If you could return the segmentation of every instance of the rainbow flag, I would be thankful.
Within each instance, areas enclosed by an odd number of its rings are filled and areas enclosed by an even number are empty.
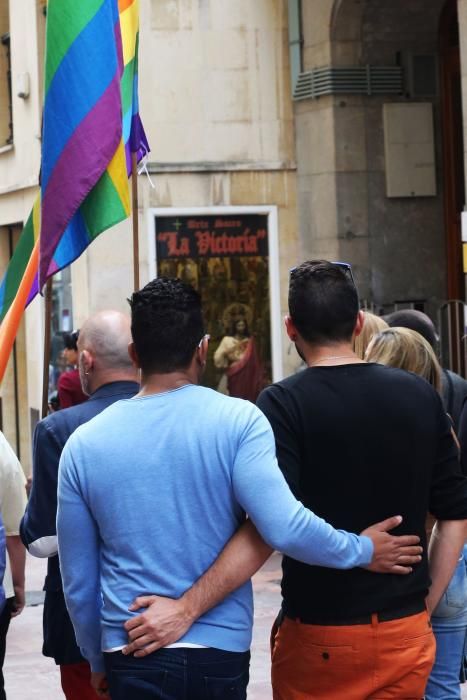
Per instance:
[[[128,216],[130,209],[128,176],[131,172],[131,152],[136,153],[138,161],[149,149],[138,111],[137,65],[139,1],[132,0],[49,0],[48,6],[43,150],[40,194],[28,219],[0,287],[0,382],[3,376],[11,349],[24,308],[37,294],[46,279],[75,260],[100,233]]]
[[[131,172],[131,153],[136,153],[138,163],[149,151],[149,147],[139,114],[138,81],[138,57],[139,35],[139,0],[119,0],[120,21],[122,41],[124,70],[121,84],[123,119],[123,137],[126,155],[128,177]]]

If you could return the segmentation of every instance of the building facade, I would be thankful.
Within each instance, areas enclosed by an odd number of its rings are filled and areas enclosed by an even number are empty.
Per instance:
[[[304,253],[353,260],[362,297],[384,307],[405,299],[424,303],[432,315],[443,299],[465,297],[462,263],[460,215],[464,207],[464,185],[461,75],[467,56],[462,55],[462,39],[467,30],[466,4],[461,0],[418,0],[408,3],[401,0],[344,0],[336,1],[304,0],[301,4],[301,44],[299,72],[306,74],[327,65],[338,74],[327,93],[313,99],[300,90],[295,105],[301,246]],[[358,79],[350,69],[361,70]],[[365,71],[369,80],[360,79]],[[386,74],[375,74],[385,68]]]
[[[255,336],[267,380],[277,379],[296,370],[300,362],[282,331],[289,269],[306,257],[351,261],[362,300],[379,311],[406,304],[427,310],[434,319],[447,299],[465,300],[461,214],[464,209],[464,111],[467,107],[467,0],[150,0],[140,0],[140,110],[151,147],[145,172],[138,177],[138,202],[141,284],[157,274],[176,274],[196,284],[203,296],[213,352],[240,318]],[[4,271],[38,188],[45,18],[43,0],[0,0],[0,273]],[[70,270],[56,277],[54,296],[55,356],[62,332],[78,327],[95,309],[124,308],[133,286],[131,224],[126,222],[102,234]],[[43,299],[36,299],[27,310],[8,372],[0,391],[2,427],[28,470],[31,434],[42,400]],[[215,388],[222,380],[222,372],[210,359],[206,381]]]

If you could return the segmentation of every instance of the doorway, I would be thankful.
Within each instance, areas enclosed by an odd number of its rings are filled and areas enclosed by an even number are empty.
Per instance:
[[[27,350],[25,324],[24,318],[20,325],[2,385],[0,391],[0,426],[6,438],[16,453],[21,462],[26,474],[30,474],[30,417],[28,405],[27,368]],[[5,272],[21,233],[22,225],[17,224],[7,227],[1,227],[0,232],[0,279]]]
[[[444,213],[447,255],[447,299],[465,300],[465,289],[462,260],[461,217],[465,202],[463,123],[461,77],[457,0],[447,0],[443,9],[440,20],[439,43],[440,53],[441,101],[443,146],[444,186]]]

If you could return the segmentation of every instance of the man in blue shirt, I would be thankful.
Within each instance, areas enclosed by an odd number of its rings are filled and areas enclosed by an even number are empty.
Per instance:
[[[207,357],[208,339],[204,332],[200,298],[196,290],[178,280],[159,278],[132,296],[132,358],[141,371],[141,390],[134,399],[120,401],[75,432],[66,445],[60,462],[57,531],[65,598],[81,650],[92,666],[94,687],[105,695],[108,682],[112,698],[246,697],[253,612],[251,582],[244,583],[194,622],[178,643],[145,658],[125,657],[122,650],[129,641],[124,627],[130,603],[141,593],[179,598],[215,560],[244,521],[247,512],[267,544],[250,532],[257,543],[255,568],[268,556],[271,546],[307,563],[344,568],[369,565],[376,559],[380,571],[400,571],[400,565],[418,559],[418,548],[410,547],[418,538],[404,537],[398,542],[380,528],[359,536],[335,530],[294,499],[278,467],[272,430],[264,415],[250,402],[222,395],[199,385]],[[392,528],[400,522],[396,517],[385,525]]]

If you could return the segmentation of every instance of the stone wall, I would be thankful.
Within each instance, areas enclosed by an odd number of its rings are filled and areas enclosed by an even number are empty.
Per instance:
[[[293,119],[289,88],[286,2],[282,0],[157,0],[141,1],[141,53],[140,66],[141,104],[153,150],[151,160],[167,163],[239,162],[281,162],[294,158]]]
[[[295,104],[301,249],[305,255],[348,260],[354,264],[361,296],[378,305],[390,305],[397,299],[427,299],[429,311],[433,312],[445,295],[446,277],[443,201],[442,153],[439,96],[433,97],[436,141],[437,197],[390,199],[386,197],[382,107],[385,102],[412,99],[405,96],[391,97],[342,96],[326,97]],[[439,17],[444,0],[406,2],[402,0],[338,0],[334,3],[310,0],[304,4],[303,21],[304,45],[303,54],[305,70],[321,65],[395,65],[398,52],[437,53]]]
[[[11,55],[12,103],[13,109],[13,143],[8,149],[0,149],[0,197],[38,184],[40,165],[40,142],[42,113],[41,78],[41,62],[39,56],[39,49],[43,41],[45,19],[35,0],[24,0],[20,2],[1,0],[4,8],[9,4],[9,20]],[[18,81],[20,76],[26,72],[29,76],[31,94],[25,99],[18,97]],[[3,207],[0,205],[0,225],[11,223],[4,215]],[[20,220],[18,215],[13,219],[14,223]]]

